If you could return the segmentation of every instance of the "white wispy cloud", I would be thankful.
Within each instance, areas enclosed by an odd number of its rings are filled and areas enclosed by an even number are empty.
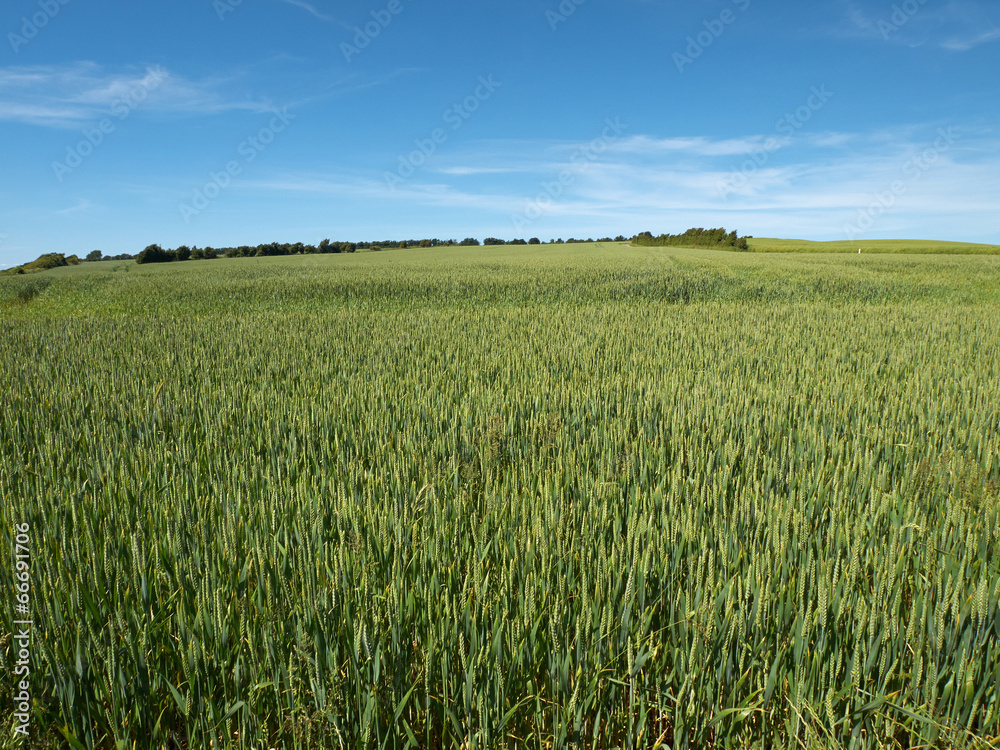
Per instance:
[[[0,67],[0,121],[10,121],[55,128],[76,128],[105,116],[116,110],[141,108],[146,111],[195,115],[216,114],[239,110],[262,112],[274,109],[274,104],[266,100],[234,99],[224,91],[233,80],[221,77],[199,80],[189,80],[159,66],[111,70],[92,62],[79,62],[65,65]]]
[[[377,173],[286,173],[274,178],[234,183],[234,188],[262,193],[294,192],[349,203],[355,200],[384,204],[388,209],[475,213],[501,223],[532,212],[534,218],[524,231],[557,233],[568,227],[617,226],[634,231],[722,225],[760,236],[808,236],[818,239],[842,239],[844,227],[895,189],[871,231],[944,237],[986,236],[995,222],[995,196],[1000,193],[1000,140],[988,132],[954,132],[954,143],[935,146],[940,137],[937,125],[915,125],[867,133],[823,133],[798,136],[768,153],[762,164],[746,169],[748,154],[758,153],[767,136],[753,135],[737,138],[659,138],[639,135],[623,138],[590,162],[573,164],[552,155],[576,153],[581,142],[510,142],[502,149],[497,142],[467,144],[393,188]],[[551,189],[561,172],[573,175],[554,195]],[[745,177],[734,190],[722,190],[736,175]]]
[[[342,175],[327,177],[311,173],[282,175],[271,179],[247,180],[234,183],[234,187],[265,192],[293,192],[390,201],[419,205],[453,208],[468,208],[514,210],[519,200],[517,196],[498,192],[476,192],[458,189],[445,183],[433,183],[413,181],[395,189],[389,187],[384,180]]]
[[[445,175],[460,176],[490,175],[495,174],[508,174],[522,171],[512,167],[482,167],[460,166],[444,167],[433,170],[436,172]]]
[[[949,38],[942,42],[940,46],[950,50],[964,52],[985,43],[1000,40],[1000,29],[993,29],[983,33],[964,38],[956,37]]]
[[[779,148],[788,144],[790,140],[786,137],[751,136],[731,139],[713,139],[702,137],[655,138],[642,135],[637,135],[624,138],[611,144],[611,149],[620,152],[649,155],[674,153],[695,156],[704,156],[709,157],[742,155],[764,147],[765,143],[772,141],[774,147]]]
[[[942,4],[912,6],[901,3],[893,4],[876,13],[861,7],[852,0],[845,0],[843,4],[844,24],[829,31],[835,36],[868,38],[882,42],[916,47],[926,44],[954,52],[966,52],[984,44],[1000,40],[1000,29],[991,21],[986,12],[989,6],[978,0],[950,0]]]
[[[84,211],[90,209],[94,205],[87,199],[80,198],[73,206],[53,212],[57,215],[67,215]]]
[[[283,2],[306,11],[314,17],[323,21],[337,24],[348,29],[352,29],[347,24],[332,16],[319,10],[316,6],[304,0],[280,0]]]
[[[835,132],[824,133],[808,134],[802,137],[806,139],[811,145],[817,148],[837,148],[846,146],[852,142],[857,135],[853,133]]]

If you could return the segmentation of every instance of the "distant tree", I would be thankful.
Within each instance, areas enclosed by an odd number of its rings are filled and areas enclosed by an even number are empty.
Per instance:
[[[85,260],[89,262],[101,261],[103,257],[102,251],[98,250],[93,250],[86,256]]]
[[[614,242],[624,242],[628,240],[624,237],[625,236],[620,235],[619,235],[615,238]]]
[[[137,264],[172,262],[174,259],[174,255],[167,251],[157,244],[153,244],[148,246],[135,257]]]
[[[58,267],[62,267],[68,265],[65,255],[60,253],[48,253],[40,256],[34,261],[25,264],[21,267],[26,271],[45,270]]]
[[[537,245],[541,244],[540,239],[536,237],[534,238],[529,239],[528,244],[531,245]]]
[[[466,238],[459,244],[462,246],[479,246],[480,242],[474,238]]]
[[[75,255],[66,256],[61,253],[48,253],[40,256],[35,260],[18,267],[25,272],[39,271],[79,264],[79,258]]]
[[[644,232],[634,237],[632,241],[635,245],[659,246],[705,247],[726,250],[734,249],[744,251],[748,250],[747,238],[738,236],[736,231],[727,233],[724,228],[707,229],[701,228],[692,228],[681,234],[675,235],[665,234],[655,237],[649,232]]]
[[[182,245],[174,251],[175,257],[177,261],[185,261],[191,259],[193,251],[186,245]]]

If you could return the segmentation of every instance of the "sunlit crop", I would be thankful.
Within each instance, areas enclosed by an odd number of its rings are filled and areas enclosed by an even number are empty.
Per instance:
[[[1000,296],[997,258],[768,256],[609,246],[430,250],[303,258],[218,260],[155,268],[110,263],[46,272],[47,286],[29,276],[0,279],[0,524],[8,540],[22,521],[34,528],[36,734],[76,747],[210,747],[617,748],[988,747],[1000,736]],[[0,608],[0,696],[13,692],[9,605]],[[10,542],[0,550],[0,592],[13,590]]]

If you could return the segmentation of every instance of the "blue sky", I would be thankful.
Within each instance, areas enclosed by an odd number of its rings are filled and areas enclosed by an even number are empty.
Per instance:
[[[22,263],[44,252],[137,252],[150,243],[222,246],[268,242],[440,237],[565,238],[684,230],[692,226],[722,226],[752,235],[816,239],[928,238],[1000,243],[1000,6],[974,0],[821,0],[797,4],[767,0],[479,0],[465,4],[423,0],[180,0],[138,3],[133,0],[8,0],[0,14],[0,264]]]

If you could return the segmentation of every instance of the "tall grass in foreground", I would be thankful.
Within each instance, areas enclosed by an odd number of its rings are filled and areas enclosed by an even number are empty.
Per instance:
[[[609,271],[578,265],[570,255],[544,269],[525,260],[408,275],[378,260],[348,259],[298,273],[294,265],[226,267],[190,281],[164,272],[62,278],[0,322],[0,522],[7,537],[25,520],[33,527],[35,741],[75,747],[414,747],[429,748],[990,747],[1000,735],[1000,321],[995,300],[945,303],[983,288],[968,265],[916,269],[917,279],[881,279],[824,266],[822,278],[774,260],[756,280],[681,253],[652,268],[628,259]],[[10,607],[0,607],[0,696],[13,694]],[[89,294],[119,308],[100,318],[75,309]],[[11,543],[0,550],[0,591],[12,591]]]

